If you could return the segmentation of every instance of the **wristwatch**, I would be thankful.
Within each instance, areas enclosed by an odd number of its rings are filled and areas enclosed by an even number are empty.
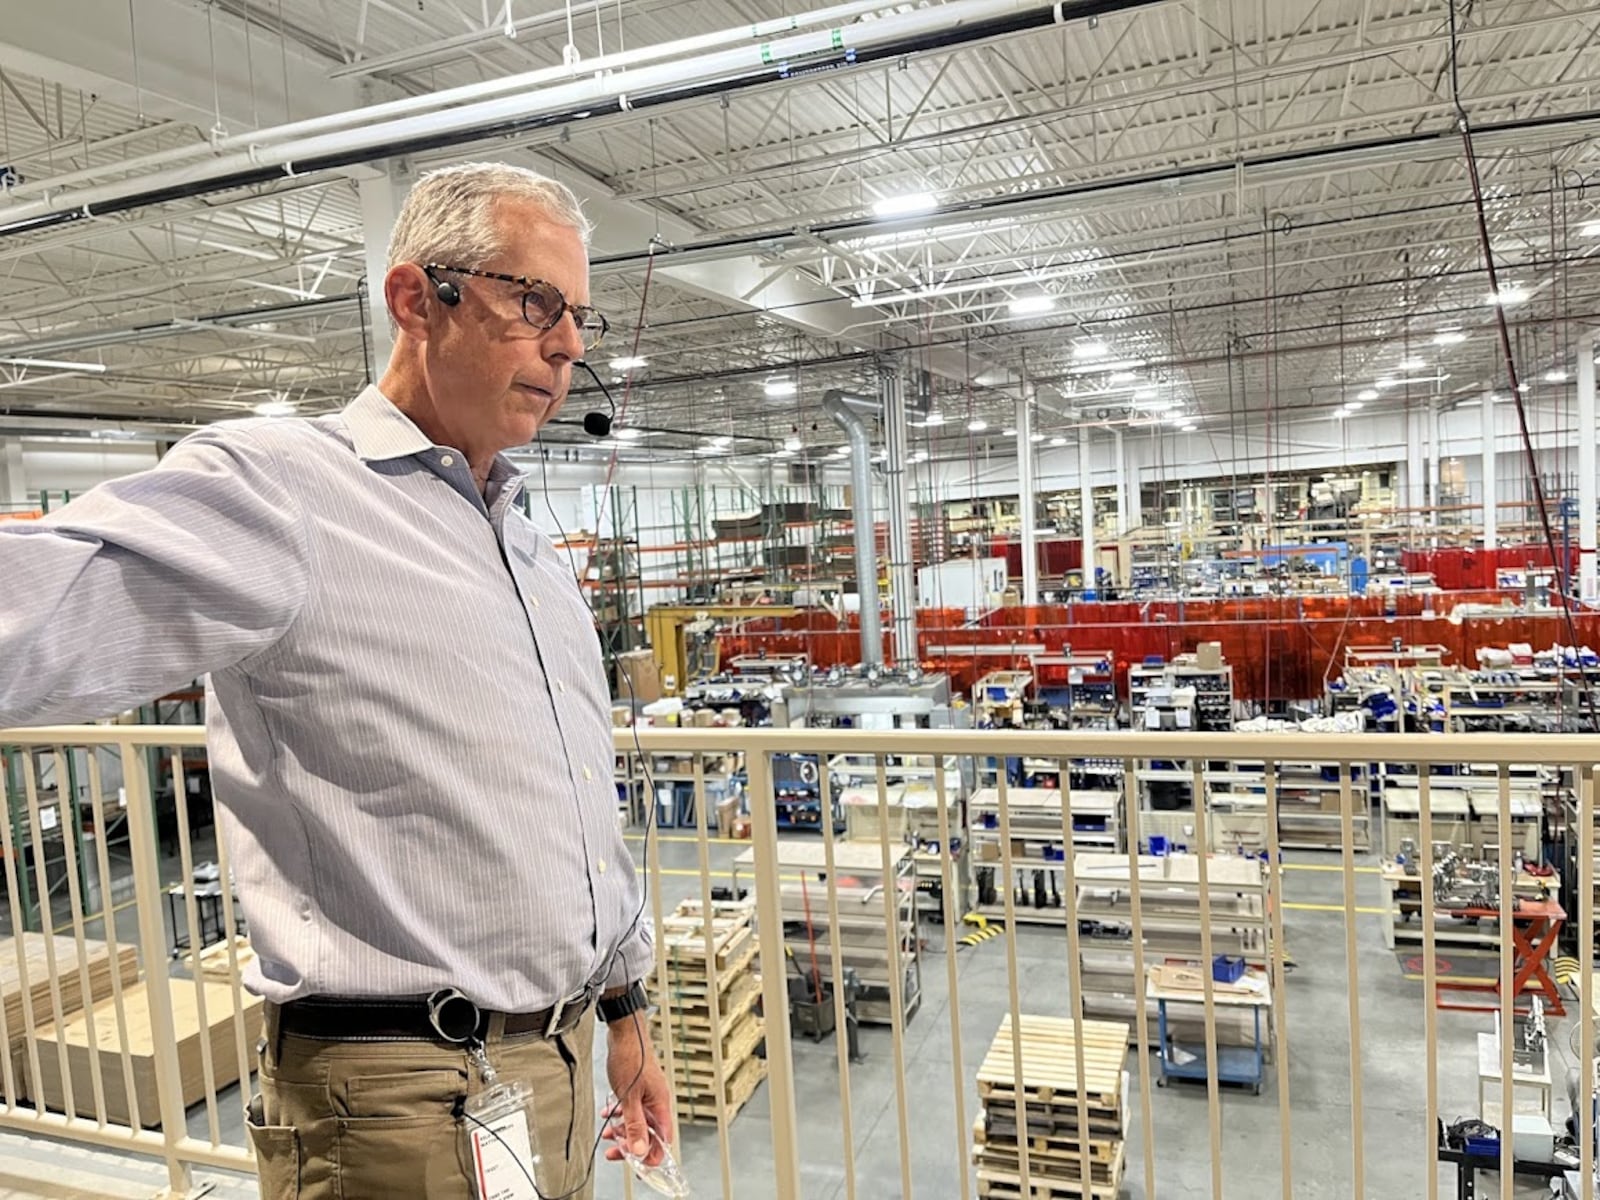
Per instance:
[[[634,981],[622,994],[608,999],[603,997],[598,1001],[597,1012],[599,1019],[608,1024],[646,1009],[650,1006],[645,990],[640,982]]]

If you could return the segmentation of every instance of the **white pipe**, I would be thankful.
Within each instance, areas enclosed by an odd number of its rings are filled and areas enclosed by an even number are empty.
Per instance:
[[[48,193],[114,172],[121,176],[142,174],[154,168],[192,159],[263,148],[292,139],[419,113],[425,113],[503,95],[673,57],[689,57],[717,47],[763,38],[831,22],[842,22],[889,7],[883,0],[861,0],[811,12],[600,56],[586,62],[557,65],[334,113],[144,155],[15,186],[10,193],[19,196]]]
[[[855,541],[854,549],[859,603],[859,629],[862,667],[883,666],[883,649],[876,561],[876,541],[873,508],[870,440],[864,425],[852,405],[870,405],[871,401],[836,390],[831,390],[822,397],[821,407],[847,434],[851,450],[852,507]]]
[[[1092,479],[1091,442],[1091,429],[1085,426],[1079,433],[1079,455],[1081,538],[1083,585],[1084,593],[1097,592],[1096,581],[1097,549],[1096,545]]]
[[[1483,548],[1487,550],[1497,547],[1497,510],[1498,496],[1496,474],[1496,433],[1498,408],[1493,393],[1484,392],[1481,403],[1482,426],[1481,469],[1483,496]]]
[[[1129,500],[1130,474],[1125,468],[1124,434],[1121,428],[1113,429],[1113,452],[1112,459],[1115,482],[1115,502],[1116,506],[1115,527],[1119,538],[1125,536],[1129,531]]]
[[[1587,603],[1595,603],[1600,597],[1597,593],[1596,440],[1600,433],[1596,428],[1596,386],[1595,363],[1596,333],[1593,329],[1580,332],[1576,347],[1577,417],[1578,444],[1579,568],[1579,596]]]
[[[629,99],[688,84],[707,86],[760,74],[783,79],[786,65],[828,61],[850,49],[861,50],[1018,13],[1054,9],[1057,21],[1064,19],[1060,6],[1029,0],[956,0],[938,7],[891,14],[870,22],[800,34],[777,41],[740,46],[689,60],[646,66],[634,71],[610,73],[451,108],[268,145],[251,138],[246,149],[224,153],[208,161],[146,177],[57,195],[49,199],[0,210],[0,219],[13,224],[65,210],[86,209],[150,192],[195,187],[243,172],[281,166],[287,177],[312,168],[306,162],[420,140],[468,134],[482,127],[616,105],[621,110],[631,107]]]
[[[1021,520],[1022,604],[1030,606],[1038,604],[1038,576],[1034,470],[1033,417],[1032,406],[1025,392],[1016,400],[1016,421],[1019,489],[1019,509]]]

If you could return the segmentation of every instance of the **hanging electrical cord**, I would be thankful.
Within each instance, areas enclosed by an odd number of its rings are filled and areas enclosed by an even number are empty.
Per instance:
[[[1542,480],[1531,436],[1508,323],[1500,289],[1469,117],[1461,100],[1459,73],[1459,42],[1457,24],[1457,0],[1449,0],[1449,70],[1452,103],[1456,113],[1471,190],[1479,241],[1493,297],[1496,327],[1510,387],[1511,404],[1515,407],[1525,463],[1530,474],[1539,524],[1554,569],[1560,608],[1582,687],[1583,702],[1594,730],[1600,731],[1600,715],[1597,711],[1590,674],[1581,657],[1577,627],[1571,609],[1569,590],[1570,564],[1562,562],[1550,522]],[[1485,496],[1485,505],[1493,505],[1495,497]],[[1492,443],[1485,446],[1485,453],[1495,453]]]

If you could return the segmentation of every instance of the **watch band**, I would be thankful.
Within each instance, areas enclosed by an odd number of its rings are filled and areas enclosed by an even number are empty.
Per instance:
[[[641,982],[635,981],[619,996],[610,999],[602,998],[597,1005],[597,1014],[602,1022],[609,1023],[649,1008],[649,1001]]]

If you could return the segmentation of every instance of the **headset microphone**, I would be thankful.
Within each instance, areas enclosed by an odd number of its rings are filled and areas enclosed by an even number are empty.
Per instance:
[[[582,368],[594,381],[606,398],[609,408],[609,413],[596,410],[586,413],[582,420],[582,425],[586,433],[597,439],[607,437],[611,432],[616,412],[615,402],[606,386],[586,360],[574,360],[574,365]]]

